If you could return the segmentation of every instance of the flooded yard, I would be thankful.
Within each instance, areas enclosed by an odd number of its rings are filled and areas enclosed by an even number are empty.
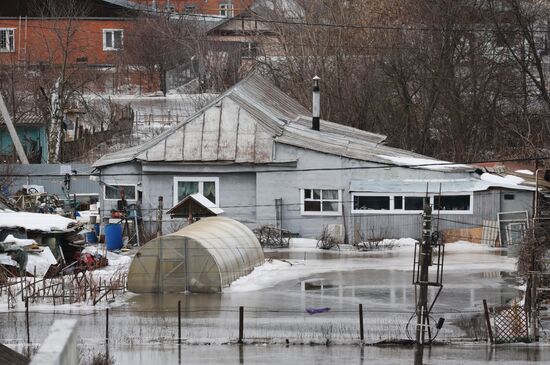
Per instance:
[[[362,364],[376,358],[376,364],[414,363],[414,351],[407,347],[360,347],[358,312],[359,303],[363,305],[366,343],[409,338],[411,332],[407,325],[414,312],[415,292],[412,283],[412,250],[405,249],[374,253],[334,252],[300,252],[278,251],[267,252],[265,256],[283,260],[265,264],[264,272],[253,273],[219,294],[127,294],[109,305],[109,351],[117,364],[186,363],[216,364],[291,363],[296,359],[305,364],[320,364],[333,362]],[[443,289],[433,309],[434,323],[440,316],[446,320],[436,339],[445,343],[484,340],[484,331],[465,331],[464,325],[471,318],[482,314],[482,300],[486,299],[490,305],[505,304],[522,297],[513,273],[515,259],[503,255],[503,250],[476,248],[449,249],[447,253]],[[73,318],[78,320],[80,346],[84,354],[105,351],[106,323],[106,308],[67,306],[55,307],[31,303],[30,318],[30,341],[36,345],[43,341],[51,324],[56,319]],[[505,364],[521,364],[550,360],[547,349],[538,346],[500,347],[495,351],[480,344],[469,347],[437,346],[425,351],[424,364],[474,364],[506,360]],[[13,311],[2,311],[1,341],[12,346],[27,340],[24,307]],[[244,307],[244,346],[237,345],[240,306]],[[178,329],[178,302],[181,303],[182,347],[177,347]],[[326,308],[324,312],[312,315],[306,313],[306,308]],[[430,297],[435,297],[438,288],[431,288]]]

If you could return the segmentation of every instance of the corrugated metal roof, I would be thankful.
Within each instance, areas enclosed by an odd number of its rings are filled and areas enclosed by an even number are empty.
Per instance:
[[[45,125],[45,122],[42,116],[35,114],[30,113],[26,113],[21,116],[15,121],[15,125]],[[2,115],[0,115],[0,125],[5,125],[4,120]]]
[[[372,179],[352,180],[350,184],[350,192],[394,193],[417,193],[424,194],[427,192],[431,194],[436,194],[440,192],[450,193],[484,191],[490,188],[502,188],[520,190],[534,191],[533,187],[517,184],[485,181],[474,175],[470,178],[457,179],[411,180],[376,180]]]
[[[395,162],[395,158],[413,158],[436,162],[440,161],[408,151],[389,147],[382,144],[385,140],[385,136],[322,120],[319,131],[310,129],[311,121],[310,112],[304,107],[257,73],[253,73],[217,98],[198,112],[145,144],[106,155],[94,163],[95,168],[133,160],[151,161],[220,161],[264,163],[276,162],[273,153],[273,143],[285,144],[358,160],[395,165],[407,165]],[[440,170],[452,171],[464,170],[465,166],[445,167]]]

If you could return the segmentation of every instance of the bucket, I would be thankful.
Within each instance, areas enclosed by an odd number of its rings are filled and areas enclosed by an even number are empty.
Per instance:
[[[107,250],[117,250],[121,248],[123,244],[122,235],[122,228],[123,228],[121,224],[107,224],[105,227],[105,241]]]
[[[86,233],[86,242],[91,243],[97,243],[97,237],[95,232],[93,231]]]

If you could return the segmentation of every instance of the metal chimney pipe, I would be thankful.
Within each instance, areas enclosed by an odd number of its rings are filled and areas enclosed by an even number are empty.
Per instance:
[[[314,85],[313,84],[312,109],[312,129],[319,131],[320,129],[320,91],[319,82],[320,78],[316,75],[313,79]]]

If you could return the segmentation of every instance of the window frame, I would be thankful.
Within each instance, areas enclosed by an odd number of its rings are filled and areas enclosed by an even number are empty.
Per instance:
[[[229,18],[234,16],[234,8],[232,3],[223,3],[219,4],[219,15],[225,17]]]
[[[134,197],[136,197],[132,199],[128,199],[126,196],[125,199],[127,201],[137,201],[138,195],[138,193],[137,184],[129,184],[125,183],[121,184],[117,183],[104,183],[103,188],[103,199],[106,201],[117,201],[121,199],[119,198],[107,198],[106,191],[107,186],[111,187],[118,186],[116,187],[123,186],[130,186],[134,187]]]
[[[351,196],[351,213],[354,214],[418,214],[423,212],[423,210],[405,210],[405,201],[407,197],[425,197],[425,194],[419,193],[407,193],[403,192],[395,193],[359,192],[350,192]],[[432,213],[447,214],[473,214],[474,194],[473,192],[449,192],[451,193],[433,194],[428,194],[430,200],[430,204],[432,208]],[[439,195],[444,196],[451,196],[460,195],[469,196],[470,198],[469,210],[439,210],[435,209],[435,196]],[[355,196],[388,196],[390,199],[390,210],[365,210],[355,209]],[[402,197],[402,209],[395,209],[395,197]]]
[[[300,205],[301,215],[308,216],[342,216],[342,189],[334,188],[309,188],[300,188]],[[305,194],[305,190],[320,190],[320,199],[313,199],[311,198],[307,201],[319,201],[322,210],[323,197],[322,199],[322,190],[334,190],[338,192],[338,200],[326,199],[326,201],[337,202],[337,211],[305,211],[305,201],[306,203]]]
[[[5,32],[6,34],[6,42],[7,48],[0,48],[0,53],[12,53],[16,52],[15,35],[16,28],[0,28],[0,33]],[[8,36],[11,31],[11,37]],[[1,33],[0,36],[1,38]]]
[[[258,45],[256,42],[248,41],[246,42],[242,42],[240,48],[240,55],[242,59],[256,59],[258,56]]]
[[[103,51],[118,51],[123,50],[124,46],[124,29],[103,29]],[[121,33],[121,46],[120,48],[116,48],[114,43],[114,33],[118,31],[122,32]],[[111,35],[112,46],[110,47],[107,46],[107,34],[110,33]]]
[[[216,203],[212,203],[217,207],[221,206],[220,205],[219,182],[219,177],[207,176],[193,176],[189,177],[183,176],[174,176],[173,181],[173,205],[175,205],[181,201],[178,198],[178,182],[199,182],[199,193],[203,195],[204,189],[204,182],[214,182],[215,186]]]

